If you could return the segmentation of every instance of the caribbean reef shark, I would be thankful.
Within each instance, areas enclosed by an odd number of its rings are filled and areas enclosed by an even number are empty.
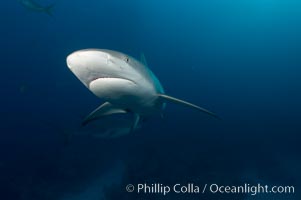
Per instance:
[[[148,68],[144,57],[142,57],[142,61],[139,61],[130,56],[120,52],[102,49],[85,49],[74,52],[67,57],[67,65],[74,74],[88,89],[98,97],[104,100],[105,102],[88,115],[84,120],[82,124],[85,125],[92,121],[114,115],[126,115],[131,114],[133,115],[132,122],[130,123],[128,128],[122,127],[122,131],[125,132],[130,133],[140,126],[139,123],[150,116],[162,113],[166,103],[171,102],[181,104],[195,109],[199,111],[210,115],[217,118],[217,115],[205,109],[191,103],[166,95],[161,84],[152,71]],[[116,131],[116,133],[110,132],[110,134],[118,134]]]
[[[44,6],[46,7],[40,5],[36,2],[32,0],[19,0],[20,4],[26,8],[32,11],[41,12],[43,12],[51,16],[52,16],[52,9],[54,5],[54,4],[48,6]]]

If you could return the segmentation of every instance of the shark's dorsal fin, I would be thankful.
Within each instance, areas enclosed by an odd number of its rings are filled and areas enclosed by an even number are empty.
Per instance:
[[[163,94],[158,94],[158,97],[165,102],[172,102],[188,106],[189,107],[191,107],[198,110],[199,111],[203,112],[212,116],[218,119],[220,119],[216,114],[208,110],[203,108],[196,105],[183,100]]]
[[[118,108],[117,108],[110,103],[109,102],[105,102],[93,111],[83,120],[82,124],[83,126],[87,124],[92,121],[102,117],[105,116],[113,114],[122,113],[126,113],[128,112],[122,109]]]
[[[140,54],[140,60],[142,64],[144,64],[148,69],[148,65],[146,59],[146,58],[143,52]]]

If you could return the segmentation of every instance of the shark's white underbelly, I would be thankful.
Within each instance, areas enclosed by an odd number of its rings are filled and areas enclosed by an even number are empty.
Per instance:
[[[154,105],[157,103],[157,93],[151,84],[149,87],[143,87],[143,88],[132,81],[124,79],[118,78],[100,78],[95,80],[90,83],[89,88],[95,95],[104,100],[116,106],[129,111],[143,115],[150,115],[159,111]]]

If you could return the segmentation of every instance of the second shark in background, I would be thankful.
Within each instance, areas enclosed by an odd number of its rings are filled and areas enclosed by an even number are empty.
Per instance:
[[[29,10],[37,12],[40,12],[48,14],[50,16],[52,16],[52,9],[54,5],[55,4],[52,4],[47,6],[43,6],[36,2],[32,0],[18,0],[22,6],[23,6]]]

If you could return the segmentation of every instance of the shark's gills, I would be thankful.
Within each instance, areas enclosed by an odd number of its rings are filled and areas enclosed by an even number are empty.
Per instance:
[[[136,114],[135,112],[134,117],[134,122],[130,130],[130,133],[134,131],[135,131],[135,130],[137,127],[139,123],[140,119],[140,118],[139,114]]]

